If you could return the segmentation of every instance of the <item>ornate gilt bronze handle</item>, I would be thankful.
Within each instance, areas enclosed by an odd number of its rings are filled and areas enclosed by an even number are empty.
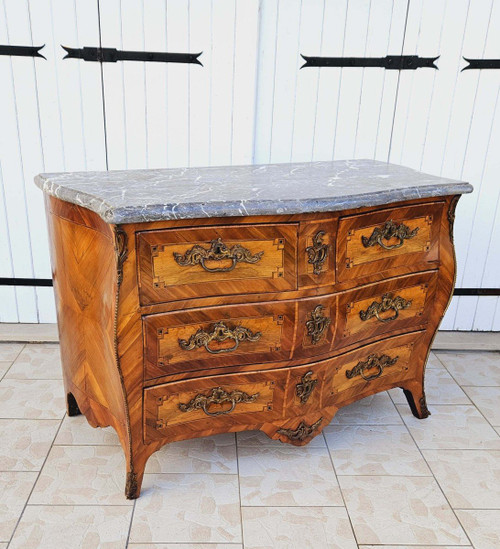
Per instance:
[[[389,219],[382,227],[375,228],[369,237],[362,236],[361,238],[363,246],[367,248],[377,245],[386,250],[390,250],[399,248],[403,246],[405,239],[412,239],[418,234],[419,226],[412,230],[406,225],[404,223],[398,224]],[[390,245],[384,244],[383,239],[388,241],[393,238],[396,238],[400,241],[396,244]]]
[[[314,423],[310,425],[303,421],[302,420],[296,429],[291,429],[281,428],[277,430],[278,433],[285,436],[292,441],[303,441],[307,438],[311,436],[318,428],[323,421],[323,417],[322,417]]]
[[[331,323],[331,319],[323,315],[324,305],[317,305],[313,311],[309,313],[309,318],[305,323],[307,331],[308,336],[310,336],[312,344],[315,345],[319,342],[325,330],[329,327]]]
[[[379,356],[372,354],[364,361],[360,361],[353,369],[346,371],[346,377],[349,379],[359,375],[366,381],[371,381],[381,376],[384,370],[384,368],[395,364],[398,360],[399,356],[392,358],[390,356],[383,354]],[[364,371],[375,368],[379,369],[376,373],[370,376],[365,376]]]
[[[328,245],[323,243],[323,237],[326,233],[323,231],[318,231],[313,238],[313,245],[306,248],[306,252],[308,255],[308,263],[314,265],[313,273],[318,276],[321,273],[323,265],[327,258],[329,249]]]
[[[258,252],[254,254],[248,249],[238,244],[229,248],[219,237],[215,240],[211,241],[209,250],[197,244],[183,254],[175,252],[173,253],[175,261],[182,266],[192,266],[199,265],[208,272],[228,272],[233,270],[237,263],[257,263],[262,258],[264,251]],[[233,263],[227,267],[209,267],[204,263],[207,261],[222,261],[229,260]]]
[[[300,382],[296,384],[296,395],[301,400],[301,404],[305,404],[309,398],[317,383],[319,379],[312,379],[313,371],[309,371],[303,375]]]
[[[382,296],[382,300],[379,302],[375,301],[365,310],[361,310],[359,314],[362,321],[366,321],[375,316],[379,322],[387,322],[392,321],[398,318],[400,310],[407,309],[411,306],[413,300],[406,300],[400,296],[393,297],[392,293],[387,293]],[[379,314],[393,309],[396,313],[390,317],[382,318]]]
[[[254,333],[248,328],[241,326],[237,326],[233,328],[228,327],[223,320],[214,324],[210,332],[200,329],[194,334],[190,336],[189,340],[179,339],[179,346],[184,350],[192,350],[197,348],[204,347],[210,354],[217,354],[235,351],[238,347],[240,342],[245,341],[255,342],[259,340],[262,334],[259,332]],[[229,339],[235,340],[232,348],[212,349],[208,346],[212,341],[223,342]]]
[[[260,393],[256,393],[252,395],[239,390],[235,390],[228,393],[226,390],[221,387],[217,387],[212,389],[208,395],[200,394],[196,395],[192,400],[187,403],[179,403],[178,406],[182,412],[188,412],[201,409],[207,416],[217,416],[231,413],[239,403],[250,403],[255,401],[260,395]],[[228,410],[224,410],[215,412],[210,412],[208,408],[212,404],[222,404],[230,401],[231,406]]]

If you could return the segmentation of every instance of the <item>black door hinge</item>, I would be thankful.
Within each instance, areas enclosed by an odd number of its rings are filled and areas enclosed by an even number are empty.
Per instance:
[[[0,55],[22,57],[36,57],[46,59],[39,51],[44,48],[45,44],[41,46],[22,46],[4,45],[0,45]]]
[[[129,51],[124,51],[111,48],[85,47],[78,49],[62,46],[67,53],[63,59],[80,59],[90,62],[99,62],[104,63],[108,62],[129,61],[157,62],[172,63],[184,63],[195,64],[203,66],[198,58],[202,52],[198,53],[181,53],[159,52]]]
[[[477,69],[479,70],[484,69],[500,69],[500,59],[471,59],[463,57],[464,60],[470,64],[463,68],[461,72],[466,70]]]
[[[434,62],[440,57],[424,58],[415,55],[389,55],[385,57],[314,57],[301,55],[306,62],[299,68],[312,67],[376,67],[383,68],[387,70],[415,70],[423,67],[438,69]]]

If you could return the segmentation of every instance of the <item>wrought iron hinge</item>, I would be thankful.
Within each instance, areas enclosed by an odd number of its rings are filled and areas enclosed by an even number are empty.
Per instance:
[[[387,70],[415,70],[419,68],[431,68],[438,69],[434,62],[440,57],[423,58],[416,55],[389,55],[385,57],[329,57],[307,56],[301,55],[306,62],[300,68],[311,67],[376,67],[383,68]]]
[[[46,59],[43,55],[38,52],[45,47],[45,44],[41,46],[22,46],[4,45],[0,45],[0,55],[8,56],[31,57],[36,57]]]
[[[99,62],[103,63],[107,62],[130,61],[156,62],[173,63],[184,63],[202,65],[198,58],[202,52],[198,53],[181,53],[159,52],[135,51],[125,51],[112,48],[87,47],[79,48],[72,48],[61,46],[67,53],[63,59],[80,59],[90,62]]]

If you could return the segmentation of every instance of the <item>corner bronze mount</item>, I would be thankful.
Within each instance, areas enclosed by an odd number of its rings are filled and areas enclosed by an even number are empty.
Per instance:
[[[374,229],[370,237],[362,236],[361,240],[364,247],[367,248],[377,245],[386,250],[391,250],[399,248],[403,246],[405,240],[414,238],[417,234],[419,230],[419,226],[412,230],[408,226],[403,223],[399,224],[389,220],[382,227],[378,227]],[[383,240],[389,241],[394,238],[400,239],[397,244],[389,245],[385,244]]]
[[[240,342],[246,341],[253,342],[258,341],[262,335],[261,332],[253,333],[250,329],[243,326],[238,326],[231,328],[226,325],[224,321],[220,321],[214,324],[210,332],[200,329],[194,334],[190,336],[189,340],[179,339],[178,342],[181,349],[189,351],[198,348],[203,347],[211,354],[220,354],[235,351],[239,346]],[[234,344],[231,348],[211,349],[208,345],[213,341],[220,343],[230,339],[234,340]]]
[[[406,300],[400,296],[393,297],[392,293],[388,293],[383,295],[380,302],[375,301],[365,310],[361,310],[359,314],[362,321],[366,321],[374,317],[381,322],[387,322],[392,321],[398,318],[400,310],[408,309],[412,304],[412,300]],[[396,313],[393,316],[384,318],[380,316],[380,313],[392,310]]]
[[[312,379],[313,371],[309,371],[303,375],[300,382],[296,386],[296,395],[301,400],[301,404],[305,404],[311,395],[319,379]]]
[[[125,491],[125,495],[127,499],[136,499],[138,496],[138,491],[137,474],[133,471],[127,473],[126,478]]]
[[[248,249],[238,244],[229,248],[220,237],[210,242],[210,248],[207,249],[202,246],[197,244],[183,254],[175,252],[173,254],[175,261],[181,266],[191,266],[200,265],[206,272],[229,272],[233,270],[238,263],[248,263],[253,264],[258,262],[264,254],[264,250],[254,254]],[[206,265],[205,261],[223,261],[225,260],[231,261],[231,265],[224,267],[210,267]]]
[[[452,198],[448,208],[447,217],[449,224],[449,233],[450,239],[453,244],[454,241],[454,233],[453,235],[454,228],[455,214],[457,205],[461,195],[457,195]]]
[[[314,310],[309,313],[309,318],[305,323],[307,331],[307,335],[311,337],[311,342],[314,346],[320,341],[324,333],[331,324],[331,318],[324,316],[323,311],[326,308],[322,305],[317,305]]]
[[[128,256],[127,241],[128,239],[127,234],[120,226],[116,226],[115,231],[115,250],[117,265],[117,277],[118,285],[120,285],[123,279],[123,267],[124,263]]]
[[[308,263],[314,265],[313,273],[317,275],[321,274],[323,266],[327,258],[329,249],[329,245],[323,243],[323,238],[326,233],[323,231],[318,231],[314,236],[312,240],[312,246],[308,246],[306,249],[306,253],[308,254]]]
[[[302,420],[296,429],[286,429],[284,428],[278,429],[277,433],[286,436],[289,440],[294,441],[303,441],[312,435],[318,428],[323,421],[323,417],[322,417],[310,426]]]
[[[200,394],[196,395],[192,400],[187,403],[179,403],[178,408],[183,412],[188,412],[196,410],[202,410],[206,415],[214,417],[217,416],[231,413],[239,403],[250,403],[255,401],[260,396],[260,392],[250,395],[244,391],[236,390],[228,392],[220,386],[212,389],[208,395]],[[231,403],[230,409],[214,412],[210,412],[208,409],[211,404],[223,404],[226,403]]]
[[[383,354],[379,356],[372,354],[364,361],[360,361],[353,369],[346,371],[346,377],[349,379],[359,375],[366,381],[371,381],[381,376],[385,368],[393,365],[399,360],[399,356],[391,358],[390,356]],[[376,368],[379,370],[370,376],[365,376],[365,371]]]

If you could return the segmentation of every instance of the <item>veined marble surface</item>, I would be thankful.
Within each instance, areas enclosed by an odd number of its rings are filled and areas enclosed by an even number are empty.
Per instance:
[[[82,206],[96,212],[107,222],[112,224],[145,222],[175,219],[326,212],[365,207],[421,198],[468,193],[474,190],[469,183],[424,174],[402,166],[371,160],[345,160],[302,163],[215,167],[138,170],[99,172],[50,173],[37,176],[34,181],[43,191],[62,200]]]

